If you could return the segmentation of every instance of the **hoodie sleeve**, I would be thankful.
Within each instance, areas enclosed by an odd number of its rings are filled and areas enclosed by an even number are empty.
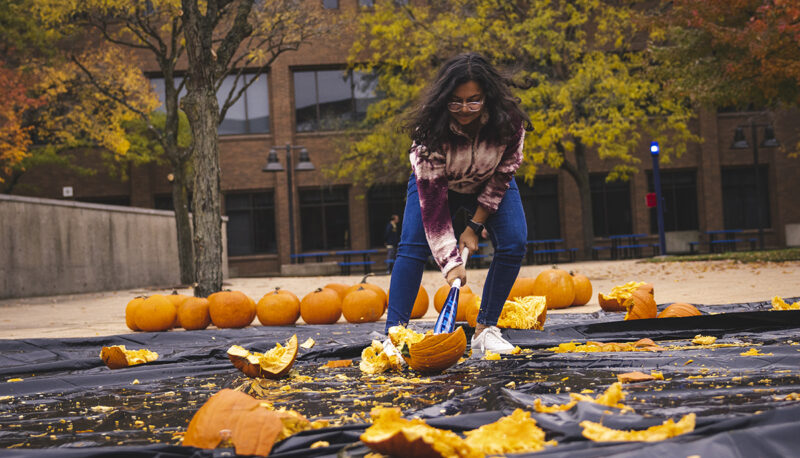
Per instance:
[[[455,237],[450,216],[448,201],[448,180],[446,174],[446,158],[443,153],[429,151],[424,145],[418,145],[414,143],[410,151],[410,160],[416,179],[423,226],[430,249],[444,276],[452,269],[462,263],[458,250],[457,241]]]
[[[522,162],[523,156],[524,134],[525,134],[524,125],[520,124],[519,128],[516,134],[512,139],[504,152],[498,165],[495,170],[494,174],[487,182],[485,187],[478,197],[478,203],[491,213],[496,212],[499,205],[502,200],[512,178]]]

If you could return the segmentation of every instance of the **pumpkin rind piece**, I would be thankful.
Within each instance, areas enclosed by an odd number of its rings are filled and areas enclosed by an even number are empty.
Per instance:
[[[145,349],[135,350],[127,350],[124,345],[116,345],[112,346],[104,346],[101,350],[100,357],[110,369],[117,369],[154,361],[158,359],[158,354],[154,352]]]
[[[625,303],[627,310],[628,310],[624,319],[627,320],[656,318],[658,312],[656,303],[652,294],[652,287],[648,288],[641,288],[641,287],[632,292],[630,299],[629,298]]]
[[[209,398],[193,417],[184,436],[183,445],[209,449],[216,448],[223,441],[219,431],[227,430],[231,432],[230,440],[233,442],[237,455],[256,455],[265,456],[269,454],[274,443],[298,431],[310,428],[310,423],[301,415],[292,411],[275,411],[268,408],[260,401],[246,394],[229,389],[223,389]]]
[[[441,372],[457,363],[466,350],[466,338],[463,329],[460,325],[455,331],[445,334],[430,334],[422,335],[401,327],[394,327],[389,329],[389,336],[393,343],[401,352],[409,367],[419,372],[427,374]],[[412,342],[401,337],[401,332],[415,334]],[[407,354],[403,351],[403,347],[407,347]]]
[[[248,376],[254,378],[259,377],[263,378],[276,379],[281,378],[289,372],[295,361],[298,351],[297,337],[294,334],[283,346],[279,343],[272,349],[263,354],[254,352],[252,353],[240,346],[234,345],[229,348],[227,353],[233,365]]]

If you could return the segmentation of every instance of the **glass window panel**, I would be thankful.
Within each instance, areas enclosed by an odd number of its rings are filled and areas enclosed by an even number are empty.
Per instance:
[[[229,194],[225,196],[225,204],[226,212],[230,210],[242,210],[251,208],[251,194]]]
[[[364,7],[370,7],[374,6],[374,0],[359,0],[359,6]]]
[[[348,126],[353,119],[354,110],[350,80],[346,73],[340,70],[333,70],[329,71],[321,71],[317,72],[317,80],[319,107],[319,130],[339,130]]]
[[[333,204],[331,205],[326,205],[324,209],[325,213],[325,226],[327,249],[345,249],[349,247],[349,221],[348,206],[343,204]]]
[[[592,200],[594,235],[599,236],[619,235],[632,233],[632,212],[630,198],[630,182],[605,182],[606,174],[595,174],[590,177]]]
[[[557,186],[557,176],[542,176],[535,179],[532,187],[520,180],[518,182],[528,230],[528,239],[535,240],[561,238]]]
[[[339,7],[339,1],[337,0],[323,0],[323,7],[326,9],[338,9]]]
[[[228,220],[227,225],[228,255],[231,256],[244,255],[252,253],[252,241],[253,237],[252,230],[252,222],[249,212],[245,211],[235,211],[227,213]]]
[[[377,85],[378,81],[377,74],[370,74],[359,72],[353,72],[354,93],[355,101],[356,120],[362,120],[366,115],[368,106],[379,99],[377,91]]]
[[[269,111],[268,82],[267,75],[258,75],[258,80],[253,83],[247,90],[247,113],[249,124],[249,133],[265,133],[269,132]]]
[[[383,247],[384,243],[384,233],[391,215],[396,214],[401,217],[401,226],[405,206],[406,188],[406,184],[394,184],[390,185],[384,185],[374,186],[370,188],[367,194],[370,241],[370,246],[375,247]]]
[[[294,72],[294,85],[296,116],[296,130],[300,132],[317,130],[317,94],[315,78],[315,72]]]
[[[322,207],[315,205],[316,206],[301,207],[300,214],[301,240],[300,246],[302,247],[302,251],[309,251],[325,249],[325,244],[323,231],[324,227]]]
[[[150,81],[154,91],[158,98],[161,103],[157,109],[159,111],[165,112],[165,106],[164,102],[165,98],[165,87],[164,78],[151,78]]]
[[[257,209],[253,212],[254,226],[254,251],[258,253],[271,253],[276,252],[275,221],[273,207]]]
[[[349,244],[349,220],[347,188],[339,187],[307,190],[300,190],[300,207],[301,245],[303,251],[347,248]]]
[[[759,166],[758,170],[759,176],[760,201],[757,201],[754,172],[753,167],[738,167],[722,168],[721,172],[723,197],[723,216],[725,229],[755,229],[759,227],[759,215],[762,228],[769,228],[771,223],[769,200],[768,171],[767,166]]]
[[[227,111],[218,129],[219,135],[248,133],[247,127],[246,94],[243,94]],[[228,100],[230,91],[234,89],[234,95],[239,91],[243,83],[241,80],[234,88],[236,77],[233,75],[229,75],[223,81],[217,93],[217,100],[221,109],[226,100]]]
[[[699,226],[697,200],[696,171],[662,171],[660,173],[662,193],[664,224],[665,231],[697,230]],[[658,233],[657,208],[650,208],[650,227],[652,233]],[[652,170],[648,172],[648,192],[655,192]]]

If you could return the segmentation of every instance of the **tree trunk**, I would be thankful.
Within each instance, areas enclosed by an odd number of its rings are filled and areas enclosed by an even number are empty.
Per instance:
[[[588,165],[586,161],[586,156],[585,147],[579,140],[575,140],[575,164],[571,163],[565,158],[562,164],[561,168],[565,169],[575,181],[578,188],[581,210],[582,248],[582,253],[585,258],[589,258],[591,256],[594,239],[593,224],[592,201]]]
[[[202,15],[196,0],[182,0],[188,68],[187,93],[183,100],[183,105],[193,133],[194,172],[193,199],[194,245],[196,285],[194,293],[196,297],[205,297],[222,289],[222,250],[220,196],[220,180],[218,138],[217,134],[219,109],[215,91],[216,55],[212,50],[214,21],[212,17]]]
[[[186,285],[191,285],[195,282],[193,249],[192,242],[192,226],[189,217],[189,203],[188,188],[189,180],[193,178],[190,175],[190,168],[186,160],[181,164],[177,164],[173,166],[173,173],[174,179],[172,185],[172,193],[177,235],[178,251],[181,284]]]

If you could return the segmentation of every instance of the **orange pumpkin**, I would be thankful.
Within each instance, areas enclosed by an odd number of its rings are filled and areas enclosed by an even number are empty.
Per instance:
[[[574,301],[575,297],[574,282],[568,272],[560,269],[553,268],[542,271],[536,278],[533,288],[533,295],[538,296],[546,296],[547,309],[559,309],[569,307]]]
[[[156,294],[146,298],[136,309],[136,314],[135,319],[136,325],[141,331],[152,332],[164,331],[171,328],[175,322],[176,312],[174,305],[163,295]]]
[[[395,326],[389,329],[389,336],[393,343],[411,368],[419,372],[427,374],[439,373],[457,363],[466,350],[466,338],[462,327],[460,325],[454,332],[443,334],[421,334],[401,326]]]
[[[254,319],[256,313],[254,301],[240,291],[222,291],[208,295],[210,317],[213,324],[219,328],[240,328],[248,326]]]
[[[449,285],[445,284],[438,289],[434,296],[434,307],[437,312],[441,312],[444,302],[445,302],[451,288]],[[459,294],[462,295],[466,293],[473,294],[472,289],[468,286],[462,286],[459,290]]]
[[[625,302],[627,310],[624,320],[645,319],[656,318],[657,314],[657,306],[652,293],[651,294],[652,289],[644,288],[638,288],[632,292],[630,299]]]
[[[309,293],[301,300],[300,307],[300,312],[303,319],[307,324],[332,324],[338,321],[342,313],[342,302],[335,290],[324,288],[320,288]]]
[[[259,321],[262,325],[269,326],[284,326],[294,324],[300,316],[300,300],[292,293],[288,291],[277,288],[275,290],[263,296],[258,302],[256,306],[256,313]]]
[[[341,300],[345,300],[344,299],[350,286],[351,285],[347,285],[339,283],[329,283],[323,286],[327,288],[335,290],[339,295]]]
[[[429,297],[427,291],[421,286],[420,286],[411,314],[411,319],[417,319],[422,317],[426,314],[429,307]]]
[[[275,379],[281,378],[289,372],[295,361],[298,351],[297,337],[294,334],[283,346],[279,343],[272,349],[263,354],[255,352],[252,353],[240,346],[236,345],[231,346],[227,352],[229,358],[234,366],[250,377],[257,377]]]
[[[373,322],[378,320],[383,313],[383,301],[379,295],[373,290],[359,286],[359,288],[347,294],[342,302],[342,313],[347,321],[353,323]]]
[[[139,327],[137,326],[135,321],[136,311],[140,305],[144,302],[145,297],[137,297],[128,302],[125,312],[126,324],[131,331],[140,331]]]
[[[178,316],[182,327],[187,330],[201,330],[207,328],[211,323],[209,308],[209,302],[207,298],[188,297],[181,305],[178,311]]]
[[[474,328],[477,324],[477,317],[480,311],[481,299],[478,295],[470,294],[471,298],[465,305],[465,319],[468,324]]]
[[[661,312],[657,316],[657,318],[672,318],[681,317],[698,316],[702,314],[696,307],[690,304],[686,303],[673,303],[667,307]]]
[[[345,297],[350,293],[357,290],[360,287],[362,287],[373,290],[380,297],[382,301],[382,308],[381,315],[385,312],[388,304],[388,297],[385,291],[377,285],[366,282],[366,279],[373,274],[367,274],[362,278],[361,282],[351,286],[346,290],[344,297]]]
[[[507,300],[512,301],[518,297],[525,297],[529,296],[534,295],[534,287],[536,279],[528,277],[517,277],[508,296]]]
[[[571,306],[581,306],[587,304],[591,298],[593,290],[592,285],[587,276],[570,272],[574,285],[575,297]]]
[[[274,443],[298,432],[311,428],[309,421],[303,416],[294,411],[278,411],[270,409],[265,403],[244,393],[228,389],[224,389],[211,396],[195,414],[189,424],[183,439],[182,445],[215,450],[224,440],[232,442],[237,455],[256,455],[265,456],[269,454]]]
[[[190,297],[190,296],[179,294],[174,290],[171,294],[164,296],[175,306],[176,312],[176,319],[173,327],[181,327],[180,318],[178,312],[182,303]]]

